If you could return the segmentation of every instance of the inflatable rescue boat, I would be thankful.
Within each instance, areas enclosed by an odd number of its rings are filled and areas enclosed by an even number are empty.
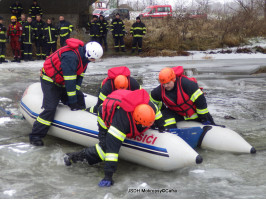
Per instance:
[[[208,149],[238,153],[254,153],[257,151],[237,133],[227,128],[218,126],[205,126],[197,122],[189,122],[186,121],[177,123],[178,129],[171,130],[171,133],[160,133],[156,130],[150,129],[141,136],[131,139],[126,138],[119,152],[119,158],[152,168],[164,171],[168,171],[201,163],[203,158],[192,148],[200,147],[204,149]],[[59,103],[54,120],[49,130],[48,134],[57,137],[85,146],[92,146],[98,143],[98,135],[97,116],[85,111],[71,111],[68,106]],[[34,83],[26,89],[21,100],[20,111],[28,122],[32,125],[38,116],[42,111],[42,103],[43,95],[40,83]],[[95,105],[97,101],[97,97],[86,94],[85,100],[87,108]]]

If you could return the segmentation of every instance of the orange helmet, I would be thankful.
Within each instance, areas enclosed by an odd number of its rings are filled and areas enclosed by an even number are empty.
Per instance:
[[[133,118],[136,124],[140,124],[144,126],[150,126],[154,123],[155,119],[155,113],[151,106],[150,106],[146,104],[141,104],[137,106],[133,112]]]
[[[114,84],[116,89],[127,89],[128,87],[128,80],[126,76],[122,75],[118,75],[114,80]]]
[[[174,81],[176,77],[176,75],[173,69],[171,68],[165,68],[161,70],[159,74],[159,80],[161,84],[163,84],[167,83],[171,81]]]

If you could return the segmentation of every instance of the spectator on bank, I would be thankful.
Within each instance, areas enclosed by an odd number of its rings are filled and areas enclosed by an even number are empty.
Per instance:
[[[29,16],[28,15],[27,21],[23,26],[23,30],[22,39],[24,47],[24,60],[27,61],[34,61],[34,59],[32,57],[32,43],[34,42],[35,38],[35,28],[32,22],[32,18]]]
[[[52,25],[52,21],[49,17],[47,20],[47,22],[43,29],[43,38],[44,44],[46,55],[47,58],[49,56],[51,51],[54,53],[57,49],[57,44],[58,34],[57,30],[53,24]]]
[[[95,15],[93,15],[93,17],[91,21],[92,22],[88,22],[88,27],[90,35],[90,41],[94,41],[99,42],[100,30],[100,24],[98,20],[98,17]]]
[[[10,9],[12,16],[16,16],[18,20],[20,20],[21,14],[23,10],[23,7],[21,3],[19,2],[21,1],[15,1],[15,3],[13,3],[10,7]]]
[[[6,47],[7,37],[6,35],[7,31],[6,27],[3,24],[3,17],[0,16],[0,64],[2,64],[4,62],[9,62],[5,60]]]
[[[36,20],[36,16],[39,15],[41,15],[42,17],[43,13],[42,8],[40,6],[37,2],[37,0],[33,0],[33,4],[31,6],[29,10],[29,16],[31,16],[33,22],[34,21]]]
[[[115,46],[115,51],[118,52],[119,52],[119,44],[122,51],[123,52],[125,52],[125,48],[124,37],[126,32],[125,30],[125,26],[123,22],[120,18],[120,14],[118,12],[115,17],[115,19],[113,19],[110,25],[110,30],[112,33],[114,40]]]
[[[20,62],[21,53],[20,50],[21,47],[20,47],[22,31],[22,26],[18,21],[17,23],[17,18],[16,16],[12,16],[11,19],[11,23],[8,28],[7,35],[9,39],[12,50],[14,56],[14,60],[10,61],[13,62]]]
[[[45,23],[42,19],[41,15],[37,14],[36,16],[36,20],[33,23],[33,24],[35,31],[35,40],[36,52],[37,60],[44,59],[46,58],[45,50],[44,50],[43,33],[43,29],[45,25]]]
[[[137,16],[136,21],[132,26],[130,32],[130,33],[133,37],[132,49],[132,53],[134,53],[137,47],[138,44],[138,52],[141,53],[142,51],[142,41],[143,37],[146,33],[146,28],[145,24],[141,22],[140,17],[138,17]]]
[[[60,22],[59,23],[57,27],[58,33],[60,37],[60,46],[62,47],[66,45],[66,40],[71,37],[70,36],[70,35],[74,28],[74,27],[70,22],[66,21],[65,20],[64,16],[60,16],[59,19]]]
[[[99,42],[103,47],[103,43],[105,47],[105,51],[109,50],[108,49],[107,41],[108,25],[107,19],[106,21],[103,15],[100,15],[99,19],[100,27],[100,33]]]
[[[26,17],[26,15],[25,14],[21,14],[21,17],[20,21],[19,21],[23,28],[23,25],[27,22]],[[20,42],[21,48],[21,60],[24,60],[24,48],[23,41]]]

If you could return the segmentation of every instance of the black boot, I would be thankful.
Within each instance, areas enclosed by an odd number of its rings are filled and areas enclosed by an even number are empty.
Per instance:
[[[44,144],[42,140],[43,139],[37,138],[35,139],[30,139],[30,144],[34,145],[35,146],[43,146]]]
[[[67,153],[66,152],[66,156],[64,158],[65,165],[68,166],[72,165],[72,163],[76,163],[77,161],[81,161],[81,162],[85,160],[86,159],[86,155],[84,150],[83,150],[79,152]]]
[[[17,57],[17,62],[20,63],[21,62],[19,57],[18,59]]]
[[[0,58],[0,64],[2,64],[2,58]]]

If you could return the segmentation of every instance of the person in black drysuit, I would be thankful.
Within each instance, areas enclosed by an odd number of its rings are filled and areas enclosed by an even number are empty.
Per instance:
[[[120,18],[120,14],[118,13],[117,12],[115,19],[113,19],[110,25],[110,30],[112,33],[114,39],[115,45],[115,51],[118,52],[119,52],[119,43],[122,51],[123,52],[125,52],[125,48],[124,37],[126,32],[125,30],[125,26],[123,22]]]
[[[141,22],[140,17],[138,17],[137,16],[136,21],[132,26],[130,32],[130,33],[133,37],[132,49],[132,53],[134,53],[136,49],[136,48],[138,44],[138,51],[139,53],[142,52],[142,43],[143,37],[146,33],[146,28],[145,24]]]
[[[107,39],[108,27],[108,23],[105,19],[103,15],[100,15],[99,19],[100,27],[100,33],[99,42],[103,47],[103,43],[105,47],[105,51],[109,50],[108,49]]]
[[[43,38],[45,50],[46,56],[47,58],[50,54],[50,52],[54,53],[57,49],[57,47],[58,31],[52,23],[52,20],[49,18],[48,17],[46,25],[43,28]]]
[[[37,20],[36,19],[36,16],[39,15],[41,15],[42,17],[43,13],[42,8],[40,6],[37,2],[37,0],[33,0],[33,3],[29,9],[29,16],[31,16],[33,21]]]
[[[92,22],[88,22],[88,27],[90,34],[90,41],[94,41],[99,42],[100,30],[100,24],[98,20],[98,17],[95,15],[93,15],[93,17],[91,21]]]
[[[41,19],[41,15],[37,14],[36,16],[36,20],[32,22],[35,29],[35,40],[36,52],[37,60],[44,59],[46,58],[46,56],[44,48],[43,33],[43,29],[45,25],[45,22]]]
[[[4,62],[9,62],[5,60],[6,47],[7,37],[6,32],[7,34],[7,29],[3,24],[3,17],[0,16],[0,64]]]
[[[34,59],[32,57],[32,44],[34,40],[35,42],[35,28],[32,22],[32,18],[30,16],[27,18],[27,22],[23,25],[23,29],[22,38],[24,50],[24,60],[27,61],[34,61]]]
[[[17,17],[18,21],[20,20],[21,14],[23,10],[23,7],[21,3],[19,2],[21,1],[17,1],[11,5],[10,8],[11,14]]]
[[[60,37],[60,47],[62,47],[66,45],[66,40],[70,38],[70,35],[74,28],[74,27],[70,22],[66,21],[65,20],[64,16],[60,16],[59,19],[59,23],[57,27],[58,33]]]

